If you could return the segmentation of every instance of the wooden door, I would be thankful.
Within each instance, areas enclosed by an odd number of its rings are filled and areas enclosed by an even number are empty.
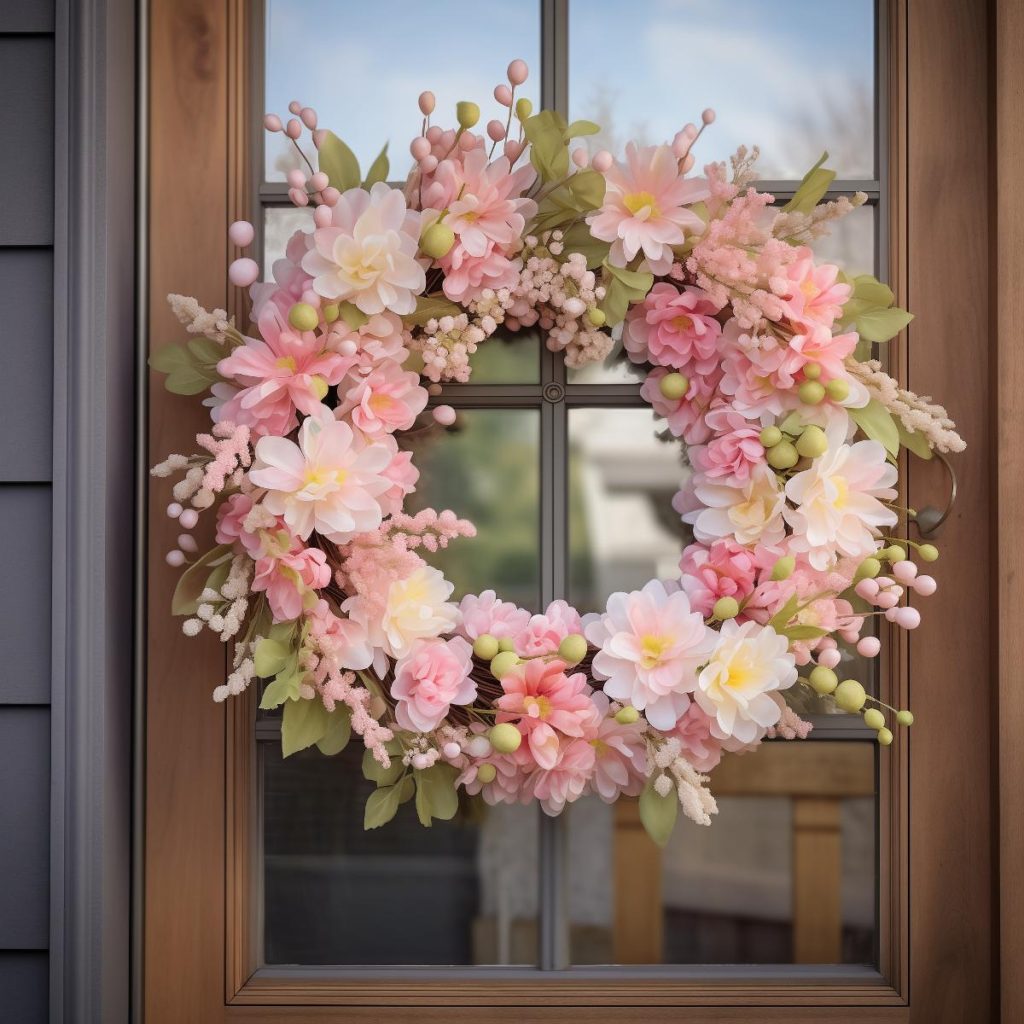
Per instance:
[[[533,970],[468,968],[438,976],[428,971],[266,966],[261,960],[257,790],[253,705],[213,706],[209,694],[224,677],[225,655],[213,640],[184,638],[166,610],[174,574],[162,561],[174,531],[162,512],[162,491],[152,491],[149,553],[143,1002],[150,1022],[392,1019],[557,1020],[585,1013],[598,1020],[993,1020],[993,867],[990,758],[994,658],[985,630],[964,628],[963,607],[984,607],[991,591],[987,502],[992,462],[977,456],[959,460],[960,498],[942,538],[947,597],[934,599],[923,627],[892,646],[884,683],[902,706],[912,699],[917,719],[912,738],[879,755],[877,955],[870,970],[822,966]],[[965,296],[986,294],[989,234],[978,207],[987,185],[987,13],[984,6],[941,0],[893,0],[878,7],[878,57],[886,85],[879,123],[887,156],[877,198],[887,217],[879,244],[890,282],[918,317],[891,355],[897,371],[918,392],[946,396],[976,454],[987,439],[992,408],[986,397],[991,355],[980,343],[965,361],[962,347],[982,331]],[[262,31],[262,6],[242,0],[151,0],[149,32],[149,341],[154,347],[175,336],[164,296],[178,291],[241,315],[244,304],[226,283],[228,221],[252,216],[259,190],[252,172],[252,92],[261,81],[252,34]],[[790,779],[802,773],[784,765],[766,775],[804,802],[795,823],[810,863],[836,863],[837,793],[825,787],[794,793]],[[169,451],[187,451],[204,420],[194,401],[167,395],[157,379],[150,387],[149,446],[153,463]],[[660,893],[649,888],[623,910],[615,961],[647,962]],[[946,490],[940,466],[916,463],[906,479],[910,505],[927,505]],[[566,2],[544,0],[542,47],[554,46],[568,24]],[[627,807],[616,822],[615,863],[630,863],[639,856]],[[768,783],[735,776],[722,783],[739,796]],[[851,764],[851,785],[873,788],[874,772]],[[803,941],[811,948],[838,941],[832,927]],[[816,902],[807,872],[800,873],[804,904]],[[970,133],[970,144],[954,144],[958,125]],[[548,97],[556,102],[563,85],[555,75]],[[556,966],[558,942],[542,937]],[[975,689],[975,700],[962,699],[965,678]]]

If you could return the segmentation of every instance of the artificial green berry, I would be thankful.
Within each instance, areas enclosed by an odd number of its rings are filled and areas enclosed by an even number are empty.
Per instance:
[[[519,657],[512,651],[501,651],[490,661],[490,670],[492,674],[496,679],[500,680],[519,665],[520,661]]]
[[[883,746],[889,746],[893,741],[893,734],[889,728],[882,728],[876,733],[876,738],[879,744]]]
[[[718,599],[714,604],[712,612],[714,618],[723,621],[735,618],[739,612],[739,605],[735,598],[727,596]]]
[[[845,380],[841,379],[835,379],[828,382],[825,386],[826,393],[830,399],[836,402],[841,402],[848,398],[850,391],[849,383]]]
[[[620,724],[626,725],[636,723],[639,719],[639,712],[635,707],[629,706],[624,706],[614,716],[616,721]]]
[[[798,389],[798,395],[801,402],[808,405],[816,405],[822,402],[826,394],[825,387],[817,381],[809,380],[801,384]]]
[[[854,578],[854,582],[858,582],[863,579],[877,577],[881,571],[881,563],[878,558],[868,557],[861,562],[856,571]]]
[[[678,372],[670,372],[659,380],[659,390],[666,399],[677,401],[685,397],[689,389],[690,383],[686,376]]]
[[[340,305],[337,303],[333,303],[322,306],[322,314],[325,322],[329,324],[334,322],[340,317]]]
[[[311,305],[304,302],[298,302],[291,306],[288,317],[290,325],[300,331],[310,331],[316,328],[319,322],[319,312]]]
[[[523,97],[517,101],[515,110],[517,118],[521,121],[525,121],[530,118],[533,108],[532,102],[528,99]]]
[[[493,635],[486,633],[478,636],[474,642],[473,647],[473,652],[475,656],[485,661],[491,661],[500,652],[499,641]]]
[[[493,764],[487,762],[480,764],[477,768],[477,780],[484,784],[492,783],[496,777],[497,771]]]
[[[805,428],[795,444],[796,450],[802,457],[815,458],[825,453],[828,448],[828,442],[824,432],[819,426],[811,425]]]
[[[922,560],[928,562],[933,562],[937,560],[939,556],[939,551],[937,547],[931,544],[923,544],[918,547],[917,552]]]
[[[816,363],[807,363],[803,369],[804,375],[807,380],[816,380],[820,377],[822,370],[821,366]]]
[[[586,638],[581,634],[570,634],[561,641],[558,650],[559,658],[571,665],[577,664],[583,660],[587,653],[588,648]]]
[[[498,650],[501,652],[509,652],[515,650],[515,641],[511,638],[505,637],[498,640]]]
[[[788,441],[782,441],[768,450],[766,458],[769,465],[773,468],[779,470],[791,469],[799,460],[799,454],[793,444]]]
[[[795,570],[795,556],[783,556],[776,561],[772,569],[771,576],[771,581],[783,581],[789,578]]]
[[[760,442],[765,449],[770,448],[780,443],[783,439],[783,433],[777,426],[771,425],[762,429],[759,436]]]
[[[866,700],[866,693],[861,683],[851,678],[840,683],[835,690],[834,695],[837,705],[843,710],[849,713],[855,713],[861,710]]]
[[[809,682],[815,692],[821,695],[825,695],[835,691],[838,684],[838,678],[835,672],[825,666],[818,665],[809,673]]]
[[[910,711],[905,709],[897,712],[896,718],[898,725],[905,727],[910,727],[914,721],[914,714]]]
[[[897,544],[893,544],[883,550],[880,554],[883,558],[892,563],[905,560],[907,556],[905,548]]]
[[[864,722],[867,727],[876,731],[880,730],[885,727],[885,719],[883,713],[874,707],[864,712]]]
[[[607,319],[604,311],[597,307],[592,307],[587,310],[586,316],[591,325],[598,328],[604,325]]]
[[[522,736],[518,729],[511,723],[503,723],[493,726],[490,730],[488,736],[493,747],[500,753],[507,754],[512,753],[518,749],[522,741]]]
[[[456,106],[457,121],[461,129],[469,129],[475,126],[478,122],[480,118],[480,108],[476,103],[469,101],[459,101]]]
[[[438,260],[448,254],[455,242],[455,234],[451,227],[438,221],[426,228],[420,239],[420,249],[428,256]]]

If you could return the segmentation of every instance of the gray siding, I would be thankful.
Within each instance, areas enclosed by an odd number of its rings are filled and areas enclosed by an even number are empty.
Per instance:
[[[6,310],[0,330],[0,411],[0,534],[4,550],[3,586],[0,590],[0,641],[4,654],[0,668],[0,824],[0,931],[0,1018],[26,1024],[47,1021],[49,1013],[50,705],[53,323],[54,55],[54,10],[52,0],[0,0],[0,139],[0,249],[0,308]]]

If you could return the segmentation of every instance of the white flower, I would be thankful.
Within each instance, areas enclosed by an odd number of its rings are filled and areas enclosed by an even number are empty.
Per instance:
[[[453,631],[458,620],[458,610],[456,605],[447,601],[455,588],[438,569],[428,566],[421,566],[406,578],[390,583],[377,637],[371,635],[371,640],[393,658],[401,658],[407,655],[418,638],[429,638]]]
[[[614,593],[608,600],[606,613],[588,620],[584,628],[587,639],[600,649],[593,659],[594,677],[605,680],[603,688],[609,697],[632,705],[645,713],[648,720],[655,728],[665,731],[673,728],[690,703],[688,695],[696,686],[696,671],[714,646],[715,633],[706,626],[700,613],[692,611],[686,594],[677,588],[669,589],[660,581],[652,580],[639,591]]]
[[[786,486],[786,495],[797,508],[787,508],[785,515],[793,531],[792,548],[793,552],[806,552],[810,565],[819,570],[828,569],[839,556],[862,559],[876,551],[879,528],[896,524],[898,516],[878,499],[895,499],[896,468],[887,462],[885,448],[878,441],[864,440],[851,445],[838,444],[814,461],[808,469],[791,477]]]
[[[743,743],[752,743],[780,719],[780,708],[771,692],[792,686],[797,678],[794,656],[788,651],[788,641],[771,627],[749,621],[740,625],[733,619],[722,624],[717,643],[709,661],[699,674],[694,700],[709,717],[714,718],[724,734]]]
[[[351,301],[363,312],[370,315],[389,310],[399,314],[411,313],[415,309],[416,297],[425,288],[425,272],[415,258],[419,243],[419,214],[408,210],[402,192],[379,182],[368,192],[362,189],[351,189],[343,193],[332,212],[332,225],[313,232],[313,248],[302,257],[302,268],[314,278],[312,285],[315,292],[326,299]]]
[[[382,521],[383,513],[378,498],[393,485],[383,474],[393,459],[389,445],[369,441],[358,435],[347,423],[336,420],[329,409],[323,406],[319,413],[304,420],[298,434],[298,443],[282,437],[264,436],[256,444],[254,465],[249,474],[254,485],[268,489],[262,503],[275,515],[282,515],[289,528],[304,540],[314,531],[338,544],[346,543],[358,534],[376,529]]]
[[[694,494],[703,507],[686,513],[682,518],[693,525],[695,539],[708,544],[720,538],[731,537],[744,547],[759,544],[769,547],[777,547],[785,539],[785,522],[783,516],[785,494],[775,473],[766,464],[758,464],[752,470],[748,479],[743,483],[709,479],[701,474],[695,479]]]

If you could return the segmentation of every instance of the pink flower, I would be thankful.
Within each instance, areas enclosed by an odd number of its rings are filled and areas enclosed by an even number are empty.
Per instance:
[[[350,619],[337,616],[326,601],[321,598],[307,616],[311,635],[315,638],[320,649],[341,668],[356,671],[368,668],[373,660],[373,652],[362,626]]]
[[[218,508],[217,515],[216,539],[218,544],[234,544],[238,542],[245,551],[255,558],[262,544],[259,532],[247,529],[245,522],[254,504],[251,495],[243,493],[231,494]]]
[[[589,621],[585,629],[586,638],[599,649],[593,660],[593,673],[596,678],[605,680],[603,688],[609,697],[644,711],[650,724],[663,731],[672,728],[689,703],[689,694],[696,686],[698,667],[714,647],[715,633],[706,626],[701,614],[692,610],[687,595],[681,590],[654,579],[638,591],[615,593],[609,597],[606,612]]]
[[[374,435],[409,429],[427,404],[428,393],[419,383],[419,375],[393,363],[386,363],[357,380],[344,393],[343,400],[335,411],[336,418],[350,417],[353,424],[366,435]]]
[[[710,438],[711,432],[705,421],[705,417],[718,393],[717,388],[721,373],[716,370],[711,375],[705,376],[694,373],[689,376],[690,386],[685,396],[678,400],[666,398],[660,391],[660,380],[670,372],[667,368],[657,367],[648,374],[641,388],[641,396],[649,403],[656,414],[665,418],[669,430],[674,436],[683,438],[688,444],[702,444]]]
[[[778,276],[772,281],[773,291],[786,302],[786,315],[794,322],[808,326],[817,325],[829,328],[841,314],[843,305],[848,301],[852,292],[851,285],[838,282],[839,268],[829,264],[815,265],[812,250],[801,246],[797,260],[781,268]]]
[[[331,569],[326,563],[326,554],[320,549],[304,547],[283,530],[284,535],[274,543],[265,546],[264,552],[256,561],[252,589],[256,593],[264,590],[275,622],[289,621],[297,618],[302,614],[307,598],[315,598],[315,591],[326,586],[331,580]]]
[[[456,302],[466,303],[479,296],[484,289],[488,288],[494,291],[513,288],[519,280],[520,262],[511,260],[497,249],[491,248],[483,257],[473,257],[461,249],[454,250],[442,261],[445,266],[446,274],[443,287],[446,296]]]
[[[765,450],[760,441],[760,424],[753,423],[727,406],[712,410],[705,418],[708,427],[715,430],[716,434],[705,447],[691,448],[690,455],[693,465],[709,478],[724,478],[742,485],[747,481],[753,468],[765,462]]]
[[[532,796],[539,801],[544,811],[551,817],[561,813],[567,803],[573,802],[583,795],[594,771],[597,754],[592,743],[585,739],[575,739],[561,744],[553,761],[549,764],[541,765],[530,777]]]
[[[563,600],[557,600],[548,605],[544,614],[532,615],[524,628],[514,637],[516,653],[523,657],[533,657],[556,653],[561,643],[568,635],[581,633],[582,625],[578,612]]]
[[[456,780],[456,786],[463,786],[468,794],[473,795],[479,794],[488,805],[507,804],[519,802],[523,797],[523,785],[526,779],[513,755],[501,755],[494,750],[485,758],[469,760]],[[491,764],[497,773],[492,781],[485,783],[479,777],[479,768],[485,764]]]
[[[631,142],[626,145],[626,165],[615,162],[605,175],[607,185],[602,208],[586,217],[594,237],[611,243],[610,259],[615,266],[626,266],[642,251],[652,272],[658,275],[667,273],[674,259],[671,246],[683,244],[687,232],[698,233],[703,231],[704,223],[698,215],[686,207],[707,198],[710,193],[705,179],[687,179],[680,174],[677,161],[670,147],[663,145],[642,148]]]
[[[405,450],[399,450],[391,435],[385,435],[380,442],[391,441],[392,458],[381,474],[390,484],[389,488],[377,497],[385,516],[390,516],[401,512],[406,496],[414,491],[420,474],[412,461],[412,453]]]
[[[572,737],[581,737],[595,713],[584,673],[565,674],[565,664],[558,660],[546,661],[535,659],[523,663],[501,678],[503,695],[496,700],[497,722],[515,722],[528,741],[531,756],[541,768],[552,768],[558,759],[559,734]]]
[[[304,291],[309,288],[311,278],[301,267],[302,260],[312,243],[312,234],[300,229],[293,234],[287,244],[284,257],[274,262],[272,266],[273,282],[256,282],[250,288],[250,297],[252,301],[251,319],[258,322],[270,304],[286,317],[293,303],[301,301]]]
[[[609,699],[602,691],[596,691],[591,698],[601,718],[597,733],[590,741],[595,751],[595,769],[590,781],[591,788],[606,803],[614,802],[620,795],[635,796],[641,792],[645,780],[646,749],[643,737],[645,726],[642,720],[627,724],[619,723],[611,712]]]
[[[351,328],[342,316],[329,327],[327,346],[333,351],[348,353],[353,363],[352,374],[366,374],[385,363],[403,364],[409,355],[407,344],[409,336],[398,316],[389,312],[370,315],[365,323],[356,328]]]
[[[691,703],[677,724],[672,734],[681,742],[683,754],[698,772],[709,772],[720,762],[722,754],[722,740],[712,732],[717,722],[695,703]]]
[[[844,364],[845,359],[854,352],[860,336],[853,332],[833,336],[830,329],[819,324],[809,324],[804,333],[796,334],[790,341],[785,362],[785,371],[793,377],[809,363],[816,363],[822,368],[822,380],[845,379],[849,376]]]
[[[329,386],[340,383],[353,361],[326,349],[324,339],[314,331],[298,332],[292,329],[276,306],[270,304],[258,324],[263,340],[250,338],[218,363],[218,373],[239,383],[242,389],[216,409],[216,420],[247,424],[260,434],[285,435],[298,424],[297,411],[309,415],[316,411]]]
[[[710,615],[716,601],[723,597],[731,597],[741,602],[753,592],[758,569],[754,553],[728,539],[714,541],[710,546],[698,543],[687,546],[684,550],[680,564],[682,574],[681,585],[690,600],[692,608],[705,616]]]
[[[396,720],[403,729],[416,732],[428,732],[438,727],[447,715],[452,704],[463,705],[471,703],[477,696],[476,684],[470,676],[472,665],[472,648],[461,636],[448,639],[421,639],[414,642],[408,654],[398,660],[395,666],[395,677],[391,687],[392,696],[397,699]]]
[[[514,637],[525,628],[530,619],[530,613],[508,602],[497,599],[495,591],[487,590],[478,595],[466,595],[462,600],[460,606],[460,632],[471,640],[475,640],[480,635],[489,634],[499,639]]]
[[[687,287],[680,291],[666,281],[655,284],[643,302],[630,307],[623,332],[623,344],[630,358],[635,363],[649,362],[657,366],[665,366],[680,370],[689,370],[704,375],[710,374],[718,365],[717,341],[721,333],[721,326],[715,316],[719,309],[699,288]]]

